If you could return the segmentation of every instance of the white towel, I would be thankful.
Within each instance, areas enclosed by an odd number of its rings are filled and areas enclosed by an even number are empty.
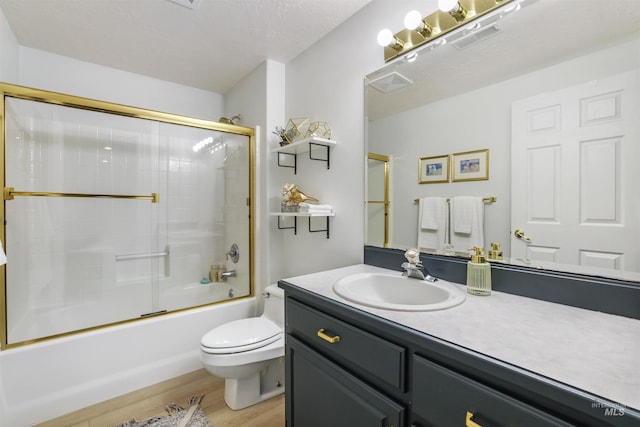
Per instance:
[[[299,213],[316,214],[325,215],[333,213],[333,206],[326,204],[313,204],[304,202],[299,204]]]
[[[475,202],[477,198],[464,196],[459,197],[454,197],[452,200],[452,217],[453,233],[471,234],[472,230],[472,225],[474,213]]]
[[[442,198],[438,197],[428,197],[420,199],[420,223],[423,230],[437,231],[440,226],[440,214],[439,210]]]
[[[451,242],[455,251],[460,252],[468,253],[470,248],[475,246],[484,248],[484,203],[481,197],[472,197],[464,196],[462,197],[454,197],[451,202],[451,209],[452,227]]]
[[[418,248],[440,251],[445,243],[448,235],[449,221],[447,198],[438,197],[420,198],[419,205],[418,242]]]
[[[305,202],[303,202],[299,204],[300,209],[310,209],[325,210],[329,210],[329,211],[333,210],[333,209],[332,205],[326,204],[313,204]]]
[[[300,212],[299,213],[318,214],[331,214],[334,212],[331,210],[322,210],[312,209],[308,209],[304,210],[302,209],[298,211]]]

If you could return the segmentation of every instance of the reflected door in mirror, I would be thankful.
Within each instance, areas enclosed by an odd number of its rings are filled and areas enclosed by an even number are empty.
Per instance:
[[[512,229],[523,229],[530,240],[519,239],[512,233],[512,256],[515,258],[620,270],[640,271],[640,218],[637,214],[640,198],[637,184],[640,180],[640,169],[637,164],[640,154],[639,133],[637,121],[640,116],[640,71],[635,70],[598,81],[576,86],[515,102],[512,107]]]

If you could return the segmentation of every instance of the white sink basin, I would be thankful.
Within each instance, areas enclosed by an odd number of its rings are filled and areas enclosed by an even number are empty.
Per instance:
[[[336,294],[352,302],[372,307],[398,311],[427,311],[440,310],[456,306],[464,302],[466,298],[466,293],[451,283],[441,279],[435,282],[429,282],[417,279],[405,277],[400,273],[396,275],[379,273],[359,273],[348,276],[337,281],[332,288]]]

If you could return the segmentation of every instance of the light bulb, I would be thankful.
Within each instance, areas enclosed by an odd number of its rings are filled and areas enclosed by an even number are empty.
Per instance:
[[[458,9],[459,5],[458,0],[438,0],[438,6],[441,11],[446,12],[456,11]]]
[[[405,28],[412,30],[420,29],[423,25],[421,13],[416,10],[411,11],[405,16],[404,21]]]
[[[377,37],[377,41],[379,45],[385,47],[390,46],[395,43],[394,42],[394,36],[390,29],[384,29],[379,32]]]

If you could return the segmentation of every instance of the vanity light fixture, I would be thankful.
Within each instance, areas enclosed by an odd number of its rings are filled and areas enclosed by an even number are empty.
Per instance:
[[[395,35],[388,29],[383,29],[378,33],[377,40],[379,45],[383,47],[389,47],[397,51],[401,51],[404,46],[404,42],[399,38]]]
[[[404,21],[405,28],[409,30],[414,30],[421,34],[424,38],[430,37],[434,31],[434,27],[423,19],[419,11],[413,10],[406,15]]]
[[[439,0],[438,3],[439,8],[441,11],[449,13],[456,21],[461,22],[467,17],[468,12],[466,8],[460,4],[459,0]]]
[[[487,20],[492,18],[494,22],[510,12],[519,9],[521,4],[524,0],[438,0],[439,9],[423,18],[419,11],[411,11],[404,18],[405,29],[395,34],[387,29],[381,31],[378,35],[378,42],[384,49],[384,58],[386,62],[399,57],[409,60],[415,57],[407,55],[415,49],[426,44],[430,44],[432,48],[438,45],[444,45],[444,36],[454,35],[453,39],[477,31],[486,24]]]

